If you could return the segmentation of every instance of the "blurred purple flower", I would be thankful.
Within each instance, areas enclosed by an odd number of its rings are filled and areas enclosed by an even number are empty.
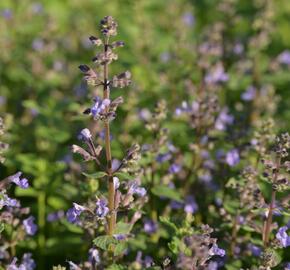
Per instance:
[[[59,210],[59,211],[54,212],[47,215],[47,221],[49,222],[53,222],[58,220],[64,217],[65,214],[63,210]]]
[[[36,268],[36,264],[34,260],[32,258],[32,254],[30,253],[25,253],[22,258],[21,265],[20,263],[19,270],[32,270]]]
[[[289,50],[285,50],[285,51],[278,55],[278,60],[280,64],[290,65],[290,52]]]
[[[170,207],[173,209],[181,209],[183,207],[183,203],[173,200],[170,202]]]
[[[92,247],[89,251],[89,261],[94,264],[96,264],[100,263],[99,251],[97,249],[93,248]]]
[[[137,196],[143,197],[145,196],[147,192],[145,188],[138,186],[140,185],[136,182],[138,181],[131,181],[128,186],[128,193],[133,195],[134,194],[139,195]]]
[[[228,81],[229,77],[227,73],[225,73],[224,68],[222,64],[217,64],[217,65],[213,67],[213,68],[205,77],[205,82],[208,84],[216,84],[221,82],[225,82]]]
[[[89,129],[85,128],[86,129],[82,129],[78,136],[78,139],[84,141],[89,141],[92,137],[92,135]]]
[[[120,241],[121,240],[125,240],[127,237],[127,235],[125,234],[115,234],[113,235],[116,240]]]
[[[9,177],[10,181],[11,181],[23,189],[27,189],[29,186],[28,180],[25,178],[23,178],[21,179],[22,172],[17,172],[16,174]]]
[[[0,199],[0,208],[5,207],[3,206],[12,207],[20,207],[20,202],[15,199],[10,198],[5,194],[1,194],[2,199]]]
[[[244,46],[240,43],[236,43],[234,46],[233,50],[234,54],[239,55],[241,55],[244,51]]]
[[[226,159],[226,163],[230,166],[234,166],[238,164],[240,160],[239,153],[237,149],[233,149],[228,152],[227,153],[225,159]]]
[[[253,86],[249,86],[246,90],[241,96],[241,99],[245,101],[250,101],[254,99],[256,95],[256,88]]]
[[[32,44],[32,48],[36,51],[42,51],[44,47],[45,44],[43,39],[39,38],[37,38],[33,40]]]
[[[195,213],[198,209],[198,206],[196,202],[194,197],[190,195],[186,197],[185,202],[184,211],[187,213],[191,213],[191,214]]]
[[[219,248],[217,244],[212,244],[214,245],[210,248],[209,253],[210,256],[221,256],[221,257],[225,256],[225,250]]]
[[[96,215],[100,218],[104,218],[109,212],[109,208],[107,206],[107,201],[103,199],[98,199],[96,203]]]
[[[286,226],[284,226],[280,228],[279,229],[276,235],[276,238],[280,243],[282,247],[286,247],[290,246],[290,237],[287,233],[288,227]]]
[[[161,62],[166,63],[170,60],[171,56],[169,52],[162,52],[160,56],[160,58]]]
[[[35,234],[37,230],[37,225],[33,222],[35,221],[35,217],[31,216],[29,217],[23,221],[23,223],[25,230],[28,235],[33,235]]]
[[[247,247],[249,251],[250,251],[253,256],[258,257],[261,255],[262,251],[263,250],[259,247],[255,245],[250,243]]]
[[[7,20],[8,20],[12,19],[13,15],[12,10],[8,8],[4,8],[6,9],[1,10],[1,13],[2,17],[6,19]]]
[[[195,18],[193,14],[191,14],[193,13],[188,11],[186,12],[182,15],[182,20],[185,25],[189,27],[193,26],[195,22]]]
[[[144,231],[149,234],[152,234],[156,232],[158,228],[158,224],[152,220],[150,219],[146,219],[144,222]]]
[[[171,174],[175,174],[179,173],[182,167],[180,166],[182,165],[176,164],[172,164],[169,168],[169,173]]]
[[[228,112],[228,108],[224,108],[220,113],[217,118],[215,123],[215,127],[217,130],[221,130],[221,131],[225,130],[227,125],[231,125],[233,123],[234,119],[234,117],[230,114]]]
[[[169,153],[159,154],[157,155],[156,160],[157,162],[162,163],[163,163],[171,159],[171,157],[172,157],[170,153],[168,152]]]

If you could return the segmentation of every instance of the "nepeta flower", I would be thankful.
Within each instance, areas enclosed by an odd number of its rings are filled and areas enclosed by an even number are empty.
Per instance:
[[[99,251],[97,249],[93,248],[92,247],[89,251],[89,261],[92,263],[96,264],[100,263]]]
[[[249,86],[246,90],[241,96],[241,99],[245,101],[251,101],[255,98],[256,94],[256,88],[253,86]]]
[[[171,155],[168,151],[168,153],[162,154],[158,154],[157,158],[156,156],[156,161],[160,163],[163,163],[171,159]]]
[[[117,177],[113,177],[114,185],[115,190],[119,188],[120,184],[119,178]]]
[[[107,206],[107,201],[103,199],[98,199],[96,203],[96,215],[100,218],[104,218],[109,212],[109,208]]]
[[[22,174],[22,172],[17,172],[16,174],[9,177],[10,181],[11,181],[20,187],[24,189],[27,189],[29,186],[28,180],[25,178],[20,179],[22,178],[20,178]]]
[[[228,114],[228,108],[224,108],[220,113],[217,118],[217,119],[215,123],[215,128],[222,131],[226,129],[226,126],[232,124],[234,120],[234,117],[232,115]]]
[[[111,102],[109,99],[106,99],[102,100],[101,98],[97,97],[94,100],[95,104],[91,107],[90,111],[96,120],[97,119],[101,116],[101,115],[105,113],[106,109],[107,109]]]
[[[169,173],[171,174],[175,174],[179,172],[180,172],[181,168],[182,168],[181,165],[177,164],[172,164],[169,168]]]
[[[6,194],[0,194],[2,195],[2,199],[0,201],[0,209],[5,206],[10,207],[20,207],[20,202],[15,199],[13,199],[9,198]]]
[[[221,82],[225,82],[228,81],[229,77],[227,73],[225,73],[223,65],[219,63],[220,64],[218,64],[212,68],[212,69],[205,77],[205,82],[208,84],[216,84]]]
[[[283,52],[278,56],[278,59],[279,63],[287,65],[290,65],[290,51],[288,50],[287,50]]]
[[[158,224],[152,220],[150,219],[146,219],[144,222],[144,231],[149,234],[152,234],[156,232],[158,228]]]
[[[227,153],[225,159],[226,159],[226,163],[230,166],[234,166],[238,164],[240,160],[239,153],[237,149],[233,149],[228,152]]]
[[[72,223],[75,223],[78,219],[82,212],[85,211],[85,207],[82,206],[76,203],[73,203],[73,207],[68,210],[66,216],[67,216],[67,220]]]
[[[35,221],[35,217],[31,216],[30,217],[24,220],[23,223],[25,230],[28,235],[33,235],[35,234],[37,230],[37,225],[33,222]]]
[[[187,196],[185,200],[184,212],[185,211],[187,213],[191,213],[191,214],[195,213],[198,209],[198,206],[196,202],[194,197],[192,196]]]
[[[280,228],[279,229],[276,235],[276,238],[280,243],[282,247],[286,247],[290,246],[290,237],[287,233],[288,227],[286,226],[284,226]]]
[[[247,246],[253,256],[258,257],[260,256],[262,252],[261,248],[253,244],[248,244],[248,246]]]
[[[58,220],[62,218],[63,216],[64,218],[64,212],[63,210],[59,210],[59,211],[51,213],[47,215],[47,221],[49,222],[53,222]]]
[[[91,133],[89,129],[85,128],[86,129],[82,129],[78,137],[80,140],[85,141],[89,141],[92,137]]]
[[[36,264],[34,260],[32,258],[32,254],[30,253],[25,253],[22,258],[22,261],[20,267],[19,265],[19,270],[32,270],[36,268]]]
[[[133,195],[134,194],[139,195],[137,196],[143,197],[145,196],[147,192],[145,188],[139,186],[137,182],[138,181],[131,181],[129,184],[129,186],[128,193]]]
[[[221,257],[225,256],[225,250],[219,248],[217,244],[212,244],[214,245],[210,248],[209,253],[210,256],[221,256]]]
[[[182,17],[182,20],[184,24],[190,27],[194,25],[193,24],[195,23],[195,18],[191,12],[185,12]]]

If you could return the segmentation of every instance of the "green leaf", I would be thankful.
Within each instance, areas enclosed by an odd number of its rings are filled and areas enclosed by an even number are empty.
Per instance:
[[[131,229],[132,229],[132,225],[121,221],[117,223],[116,226],[115,230],[115,234],[126,234],[130,233]]]
[[[122,180],[131,180],[135,179],[135,176],[130,175],[129,173],[121,172],[117,172],[113,175],[115,176]]]
[[[127,243],[124,241],[123,241],[119,243],[115,246],[114,251],[114,255],[117,256],[118,256],[124,253],[127,247]]]
[[[98,172],[92,174],[82,173],[82,174],[88,178],[94,179],[98,179],[103,177],[107,175],[107,173],[102,171]]]
[[[172,189],[167,186],[161,185],[157,186],[156,186],[151,189],[151,192],[155,195],[160,197],[164,197],[170,199],[180,202],[182,202],[181,196],[176,190]]]
[[[118,244],[118,242],[115,238],[111,236],[103,235],[104,236],[100,236],[94,239],[93,242],[96,246],[104,250],[108,250],[111,245],[114,244]]]
[[[113,264],[106,268],[108,270],[125,270],[128,268],[121,265],[117,264],[119,265],[115,264]]]
[[[38,191],[31,187],[27,189],[22,189],[18,187],[15,190],[15,195],[21,197],[37,197],[38,195]]]
[[[175,224],[170,221],[168,217],[166,217],[160,216],[159,218],[161,222],[162,223],[170,228],[175,232],[178,232],[178,229]]]
[[[6,224],[2,223],[0,225],[0,234],[4,231],[5,227],[5,225]]]

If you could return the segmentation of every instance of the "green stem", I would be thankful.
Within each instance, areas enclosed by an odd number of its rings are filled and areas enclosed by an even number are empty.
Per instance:
[[[39,262],[38,262],[40,269],[44,269],[43,268],[45,264],[43,253],[45,249],[45,232],[44,232],[46,221],[46,195],[44,191],[40,191],[38,197],[38,237],[39,257]]]

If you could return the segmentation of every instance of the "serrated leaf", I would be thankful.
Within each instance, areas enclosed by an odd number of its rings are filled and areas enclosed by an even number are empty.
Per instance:
[[[135,178],[136,177],[131,175],[128,173],[122,172],[118,172],[113,175],[115,176],[122,180],[134,180]]]
[[[110,245],[114,244],[118,244],[118,242],[115,238],[111,236],[103,235],[104,236],[100,236],[94,239],[93,242],[96,246],[104,250],[108,250],[110,246]]]
[[[162,224],[163,223],[165,225],[166,225],[172,229],[176,232],[178,231],[178,229],[175,224],[170,221],[168,217],[166,217],[160,216],[159,218]]]
[[[124,253],[127,247],[127,243],[124,241],[123,241],[119,243],[115,246],[114,251],[114,255],[117,256],[118,256]]]
[[[88,178],[95,179],[99,179],[107,175],[107,173],[102,171],[101,172],[97,172],[92,174],[82,173],[82,174]]]
[[[132,228],[132,225],[124,222],[119,222],[116,224],[115,233],[116,234],[129,234]]]
[[[166,198],[174,200],[180,202],[182,202],[181,196],[176,190],[163,185],[159,185],[152,188],[151,191],[153,194],[157,196]]]

